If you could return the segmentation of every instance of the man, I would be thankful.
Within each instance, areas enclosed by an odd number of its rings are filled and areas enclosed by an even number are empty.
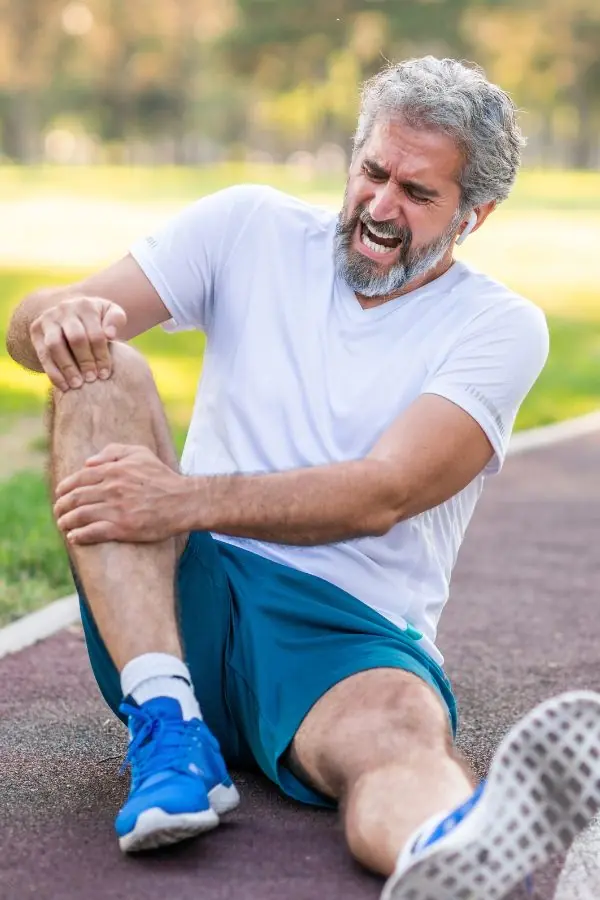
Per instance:
[[[434,641],[452,567],[485,478],[500,470],[518,408],[545,363],[549,340],[543,314],[532,304],[452,258],[456,239],[479,227],[509,192],[518,169],[522,140],[511,100],[476,69],[429,57],[392,66],[366,84],[343,207],[339,217],[262,186],[236,186],[198,201],[108,269],[69,287],[38,292],[25,299],[12,319],[7,345],[15,360],[49,375],[53,389],[52,466],[56,514],[76,576],[91,663],[105,700],[129,725],[132,787],[115,825],[123,851],[134,851],[170,843],[212,828],[240,799],[224,765],[257,764],[287,795],[310,804],[341,806],[349,850],[367,867],[387,876],[386,900],[471,897],[498,898],[583,827],[600,804],[600,697],[586,691],[546,702],[516,727],[499,749],[486,784],[479,784],[453,745],[457,708]],[[203,371],[180,473],[158,395],[144,359],[124,342],[161,322],[172,328],[198,328],[208,336]]]

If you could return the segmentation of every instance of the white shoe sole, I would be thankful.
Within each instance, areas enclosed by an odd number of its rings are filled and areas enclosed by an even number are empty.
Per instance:
[[[494,757],[485,789],[476,807],[456,829],[398,869],[386,884],[380,900],[500,900],[555,853],[564,851],[600,808],[600,695],[593,692],[577,691],[561,695],[538,706],[514,727],[504,739]]]
[[[220,784],[212,788],[208,793],[208,799],[213,810],[220,816],[224,815],[230,812],[238,806],[240,802],[240,796],[235,785],[227,786]]]
[[[126,835],[119,838],[119,845],[122,851],[128,853],[159,848],[185,840],[215,828],[219,823],[219,817],[213,808],[196,813],[169,814],[159,808],[150,808],[139,815],[134,829]]]

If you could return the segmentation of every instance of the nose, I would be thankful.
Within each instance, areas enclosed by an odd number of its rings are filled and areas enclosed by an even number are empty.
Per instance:
[[[395,185],[389,181],[384,184],[378,185],[375,190],[374,195],[369,205],[368,212],[373,220],[381,222],[398,219],[400,212],[400,198],[399,193]]]

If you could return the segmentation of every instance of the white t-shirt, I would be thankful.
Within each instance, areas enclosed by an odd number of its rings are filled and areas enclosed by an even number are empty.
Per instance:
[[[449,501],[393,527],[387,534],[316,546],[293,546],[223,535],[214,537],[336,584],[404,629],[409,625],[423,635],[419,645],[440,663],[442,658],[435,645],[438,620],[448,596],[451,571],[486,476],[500,470],[518,408],[542,369],[548,354],[548,329],[542,310],[495,281],[457,261],[437,281],[372,309],[363,310],[351,288],[336,275],[332,254],[336,215],[267,187],[246,185],[229,188],[197,201],[148,238],[138,241],[130,250],[172,315],[171,328],[200,329],[208,335],[203,370],[181,464],[185,474],[265,473],[363,458],[392,421],[423,393],[437,393],[463,408],[482,426],[496,453],[486,470]]]

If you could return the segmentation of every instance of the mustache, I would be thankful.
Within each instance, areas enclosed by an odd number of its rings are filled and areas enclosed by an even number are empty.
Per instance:
[[[383,237],[391,239],[396,239],[401,241],[403,247],[410,247],[412,242],[412,230],[407,226],[397,226],[390,222],[377,222],[372,219],[365,205],[359,205],[353,212],[348,219],[339,229],[339,234],[351,235],[354,231],[359,221],[368,228],[371,228]]]

